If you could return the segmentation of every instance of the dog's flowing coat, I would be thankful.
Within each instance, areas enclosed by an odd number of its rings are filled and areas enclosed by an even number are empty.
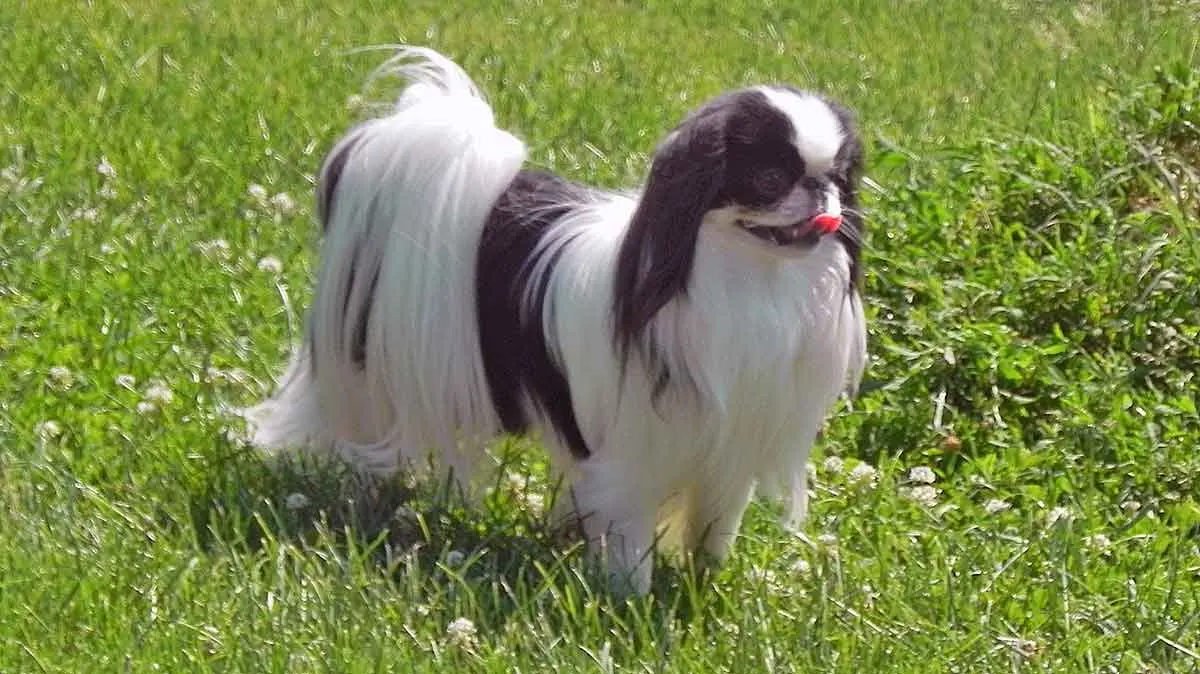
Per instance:
[[[829,100],[785,87],[756,87],[725,94],[692,113],[659,146],[643,191],[625,194],[585,188],[548,174],[522,170],[527,150],[519,140],[494,125],[492,111],[467,75],[455,64],[427,48],[405,48],[383,67],[409,81],[391,112],[351,130],[328,154],[318,180],[317,205],[325,230],[322,264],[306,336],[275,397],[249,410],[256,445],[332,449],[383,475],[430,456],[466,476],[488,440],[503,433],[539,432],[567,483],[584,530],[616,579],[643,593],[650,586],[650,551],[661,528],[686,549],[724,559],[756,485],[787,499],[792,522],[806,510],[806,460],[821,423],[840,393],[856,386],[866,358],[866,330],[858,283],[862,225],[855,196],[862,152],[848,113]]]

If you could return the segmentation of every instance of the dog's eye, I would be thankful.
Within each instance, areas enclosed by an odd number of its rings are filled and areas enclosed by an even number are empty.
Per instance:
[[[753,188],[757,196],[766,201],[774,201],[784,196],[791,187],[788,173],[780,169],[767,169],[757,173],[753,180]]]

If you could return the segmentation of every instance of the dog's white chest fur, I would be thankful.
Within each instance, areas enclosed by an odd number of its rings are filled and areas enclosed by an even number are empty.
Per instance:
[[[843,247],[830,239],[800,257],[780,260],[750,248],[733,255],[719,231],[700,237],[689,292],[665,306],[655,320],[652,336],[657,363],[634,357],[624,373],[617,367],[610,341],[611,272],[620,230],[602,225],[615,220],[633,204],[618,199],[598,207],[604,213],[581,219],[577,229],[564,228],[565,255],[553,274],[554,295],[546,315],[546,329],[567,372],[576,413],[593,456],[576,464],[576,497],[582,510],[660,512],[658,524],[675,528],[664,533],[687,548],[705,537],[708,552],[723,557],[734,531],[719,529],[737,523],[756,483],[791,501],[790,517],[803,517],[805,506],[805,465],[813,439],[828,408],[859,372],[865,355],[865,336],[861,305],[850,291],[850,261]],[[571,462],[566,448],[556,444],[548,427],[548,439],[563,465]]]

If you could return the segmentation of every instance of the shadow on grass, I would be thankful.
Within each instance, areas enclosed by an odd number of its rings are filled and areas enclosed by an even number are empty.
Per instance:
[[[496,481],[472,504],[447,481],[421,481],[406,475],[383,481],[365,478],[340,461],[309,456],[265,457],[248,448],[225,445],[223,454],[190,499],[191,523],[200,547],[214,554],[232,550],[253,554],[272,544],[290,544],[314,554],[332,549],[345,558],[365,559],[404,588],[414,602],[435,603],[447,597],[469,595],[479,614],[501,624],[515,613],[548,621],[569,633],[588,628],[578,623],[581,613],[588,613],[633,637],[655,637],[668,623],[693,620],[699,614],[709,579],[671,562],[656,558],[654,591],[651,597],[626,601],[608,591],[606,580],[587,554],[579,527],[555,522],[551,515],[556,489],[546,486],[539,475],[523,470],[521,457],[505,457],[496,471]]]

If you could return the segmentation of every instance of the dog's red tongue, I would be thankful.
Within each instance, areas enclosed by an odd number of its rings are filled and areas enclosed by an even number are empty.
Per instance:
[[[829,213],[821,213],[812,218],[812,223],[815,228],[823,233],[827,234],[835,232],[840,227],[842,220],[842,216]]]

